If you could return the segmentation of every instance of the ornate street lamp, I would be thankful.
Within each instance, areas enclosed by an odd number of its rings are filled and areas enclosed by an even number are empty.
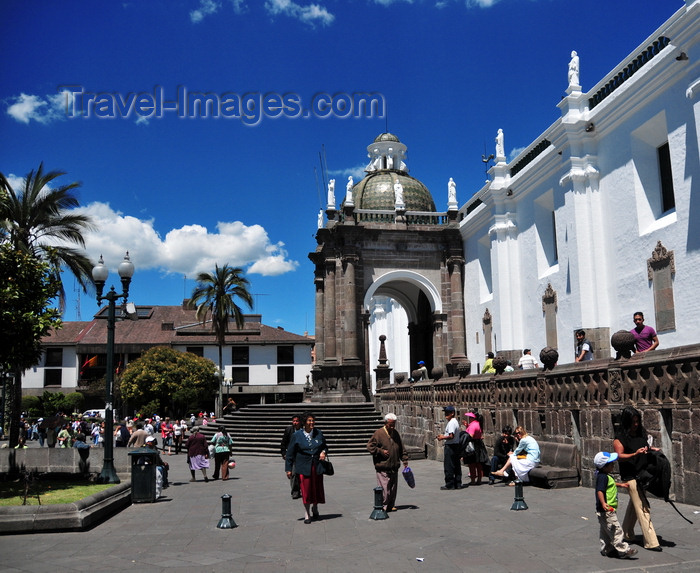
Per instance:
[[[98,264],[92,269],[92,274],[96,287],[96,297],[99,306],[105,299],[108,303],[107,340],[107,351],[105,380],[106,390],[104,456],[103,468],[98,479],[102,483],[121,483],[114,468],[113,435],[113,389],[114,367],[113,357],[114,353],[115,315],[115,302],[122,297],[125,305],[128,297],[129,287],[134,271],[134,266],[131,262],[127,251],[123,261],[119,264],[118,273],[121,279],[123,292],[119,295],[112,286],[107,294],[103,296],[103,289],[109,273],[101,255]]]

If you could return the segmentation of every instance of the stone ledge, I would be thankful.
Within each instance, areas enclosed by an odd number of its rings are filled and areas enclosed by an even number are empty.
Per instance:
[[[0,507],[0,534],[35,533],[40,532],[82,530],[88,529],[131,504],[131,481],[126,481],[73,503],[65,504]]]

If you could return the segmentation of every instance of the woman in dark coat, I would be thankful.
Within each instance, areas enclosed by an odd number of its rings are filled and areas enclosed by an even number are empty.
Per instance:
[[[318,503],[325,503],[325,495],[323,483],[323,476],[324,470],[322,462],[326,459],[327,451],[327,445],[322,432],[314,427],[315,419],[311,413],[305,413],[302,417],[302,427],[293,434],[287,449],[285,469],[288,479],[292,479],[292,468],[299,475],[302,498],[305,512],[304,523],[309,524],[311,520],[319,518]]]
[[[200,433],[198,425],[192,427],[191,434],[186,443],[185,447],[187,451],[187,461],[189,465],[192,477],[190,481],[192,482],[196,481],[195,472],[197,469],[201,470],[204,477],[204,481],[208,482],[206,471],[209,466],[209,457],[207,441],[203,434]]]

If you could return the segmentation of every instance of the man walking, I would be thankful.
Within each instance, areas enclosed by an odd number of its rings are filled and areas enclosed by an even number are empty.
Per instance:
[[[143,422],[137,422],[136,427],[137,429],[131,435],[128,442],[128,447],[132,447],[139,448],[144,446],[146,442],[146,438],[150,437],[144,427]]]
[[[400,435],[395,428],[397,417],[394,413],[389,413],[384,417],[385,425],[376,431],[367,443],[367,449],[372,454],[378,483],[383,491],[383,509],[388,512],[396,510],[395,503],[398,485],[398,471],[403,461],[404,467],[408,465],[408,456],[404,449]]]
[[[443,409],[447,421],[444,433],[437,436],[437,440],[445,442],[444,453],[444,467],[445,485],[439,489],[443,490],[462,489],[462,474],[460,460],[460,449],[459,436],[460,432],[459,423],[455,417],[455,410],[454,406],[448,406]]]
[[[293,415],[291,421],[291,425],[285,428],[281,444],[281,454],[283,459],[286,459],[286,453],[293,434],[302,427],[299,415]],[[292,499],[297,499],[301,498],[300,480],[298,475],[293,464],[292,471],[292,475],[290,480],[291,488],[291,495]]]

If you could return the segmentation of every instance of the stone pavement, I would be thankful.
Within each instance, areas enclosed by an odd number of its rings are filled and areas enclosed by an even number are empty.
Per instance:
[[[134,504],[88,532],[0,536],[0,572],[92,571],[205,572],[232,571],[250,573],[285,572],[431,572],[478,571],[499,572],[700,571],[700,508],[681,504],[677,507],[696,524],[690,526],[663,500],[651,499],[653,523],[665,543],[676,543],[657,554],[640,548],[636,560],[619,560],[602,557],[599,552],[593,490],[586,488],[550,490],[524,487],[527,511],[512,511],[514,488],[484,485],[456,491],[441,491],[442,463],[425,459],[411,462],[416,478],[416,489],[410,490],[401,478],[397,503],[399,509],[383,521],[371,521],[376,480],[370,457],[333,457],[337,475],[325,479],[327,504],[320,506],[321,520],[305,526],[301,501],[291,499],[281,458],[238,457],[230,481],[190,482],[184,455],[169,456],[171,487],[165,490],[165,497],[152,504]],[[238,528],[224,531],[216,528],[221,516],[221,494],[232,494],[232,512]],[[622,494],[619,506],[626,508],[627,498]]]

